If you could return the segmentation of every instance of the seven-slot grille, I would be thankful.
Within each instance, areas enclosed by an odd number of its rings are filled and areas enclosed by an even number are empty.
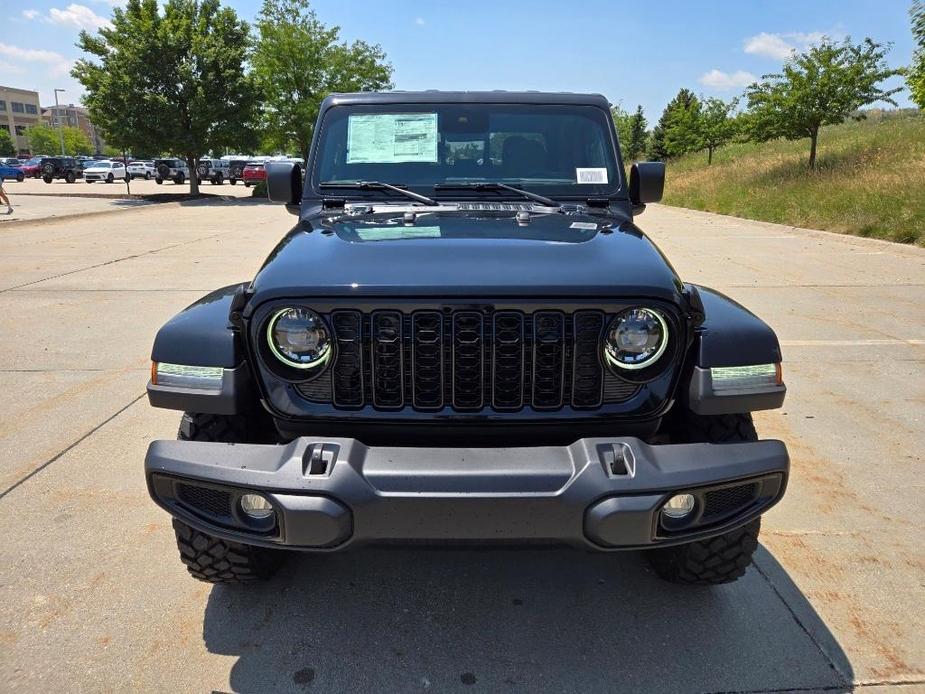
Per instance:
[[[336,310],[327,316],[336,340],[336,357],[332,368],[317,379],[298,385],[301,394],[314,402],[329,402],[341,409],[354,409],[369,405],[378,409],[395,410],[408,406],[420,411],[437,411],[448,407],[463,413],[484,410],[515,411],[528,406],[541,411],[569,407],[594,410],[603,404],[627,401],[639,388],[612,375],[601,364],[600,347],[606,317],[600,310],[581,310],[571,313],[545,309],[530,313],[512,310],[485,312],[464,308],[452,310],[419,310],[407,313],[387,308],[366,313],[354,310]]]

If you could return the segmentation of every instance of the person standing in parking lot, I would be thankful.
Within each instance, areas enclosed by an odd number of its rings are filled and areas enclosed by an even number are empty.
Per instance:
[[[0,177],[0,203],[6,204],[7,208],[7,214],[11,214],[13,212],[13,208],[10,202],[10,200],[3,186],[3,179],[4,178]]]

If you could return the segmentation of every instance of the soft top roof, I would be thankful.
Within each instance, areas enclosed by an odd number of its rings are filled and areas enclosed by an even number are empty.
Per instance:
[[[337,105],[372,104],[445,103],[482,103],[590,105],[608,109],[610,102],[602,95],[559,92],[541,92],[535,91],[517,92],[497,90],[493,91],[447,91],[429,90],[427,91],[400,91],[347,93],[330,95],[322,102],[322,110]]]

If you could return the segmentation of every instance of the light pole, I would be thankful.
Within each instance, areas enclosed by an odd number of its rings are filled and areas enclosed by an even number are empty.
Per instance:
[[[61,150],[61,155],[65,156],[65,151],[63,133],[63,125],[60,113],[58,98],[58,92],[64,92],[67,90],[54,88],[55,106],[55,114],[58,121]]]

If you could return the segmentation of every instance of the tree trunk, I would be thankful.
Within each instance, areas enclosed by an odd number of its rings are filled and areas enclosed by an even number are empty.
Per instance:
[[[198,163],[198,159],[195,155],[187,154],[187,162],[189,173],[190,195],[199,195],[199,181],[197,169]]]
[[[708,166],[712,164],[713,147],[708,147]]]
[[[818,127],[811,132],[811,147],[809,161],[809,170],[815,170],[816,155],[817,149]]]

